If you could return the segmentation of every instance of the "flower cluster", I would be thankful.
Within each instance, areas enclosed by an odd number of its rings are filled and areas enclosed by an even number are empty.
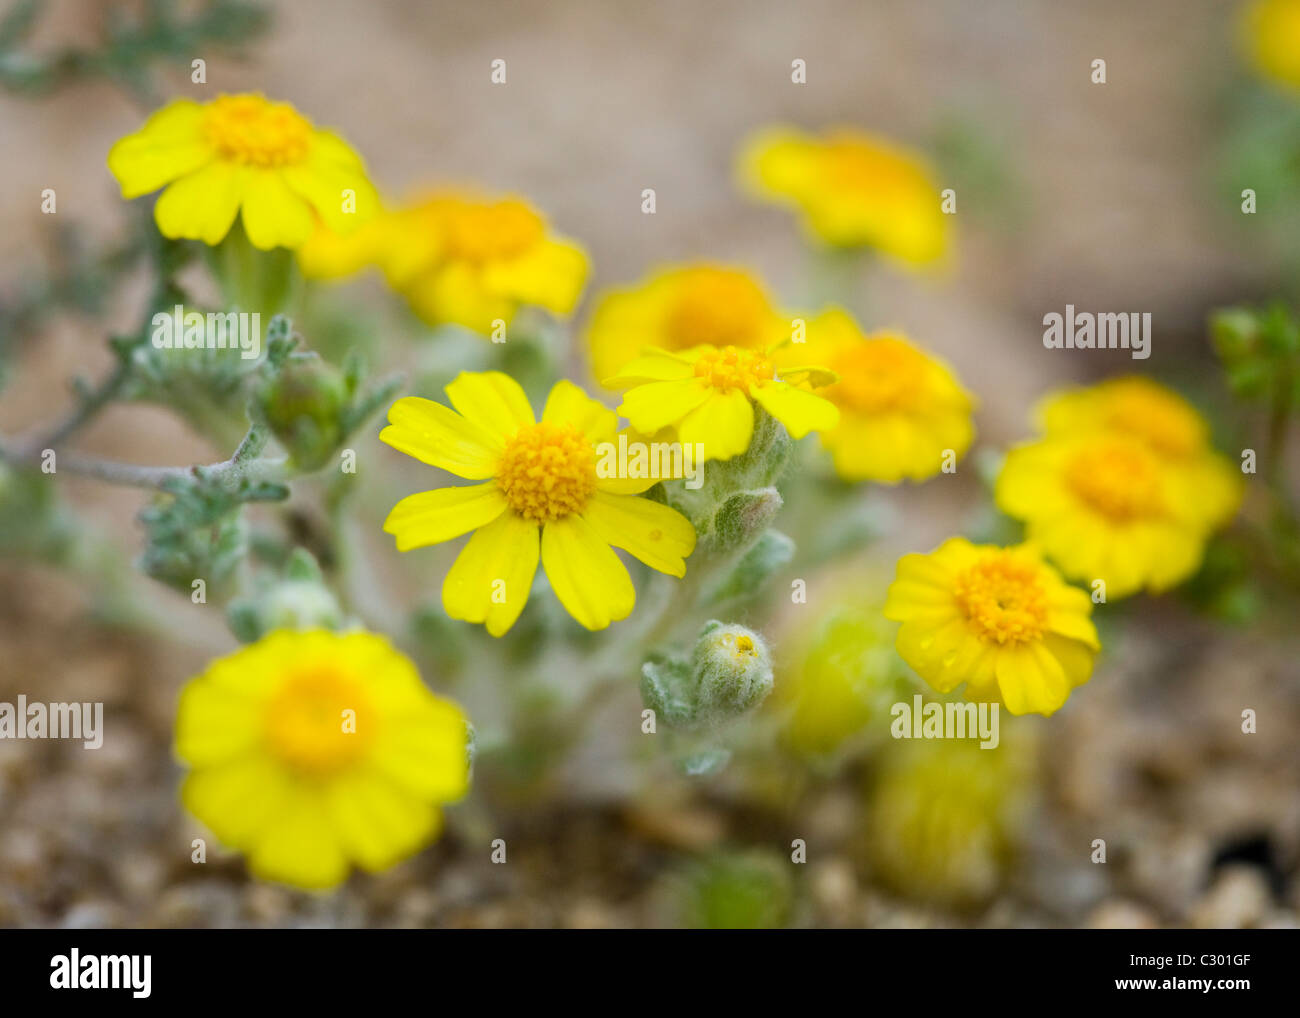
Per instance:
[[[1070,579],[1092,584],[1101,580],[1106,598],[1123,597],[1143,589],[1158,593],[1186,580],[1200,565],[1207,537],[1234,514],[1243,494],[1240,474],[1210,447],[1205,422],[1182,397],[1149,380],[1135,377],[1112,380],[1087,389],[1059,394],[1045,401],[1039,412],[1044,436],[1011,450],[998,478],[995,495],[999,508],[1026,523],[1027,533]]]
[[[656,592],[645,626],[627,626],[647,713],[672,730],[688,774],[711,774],[732,756],[719,737],[771,698],[786,715],[785,746],[803,755],[831,755],[884,713],[913,671],[938,692],[1003,704],[1013,714],[1052,715],[1092,674],[1100,649],[1093,606],[1143,590],[1164,591],[1196,571],[1211,533],[1228,523],[1242,499],[1241,477],[1211,446],[1205,420],[1182,398],[1145,378],[1123,378],[1050,396],[1038,410],[1041,436],[1010,451],[996,480],[995,504],[1025,527],[1025,542],[1011,547],[953,537],[928,554],[903,555],[885,597],[856,588],[795,642],[803,663],[785,685],[763,634],[716,612],[741,607],[794,555],[794,540],[769,528],[786,500],[778,486],[795,442],[814,432],[840,481],[818,486],[842,498],[852,483],[921,482],[952,471],[973,446],[975,401],[950,366],[898,330],[867,331],[838,305],[793,314],[750,269],[705,260],[666,266],[596,297],[583,334],[591,380],[622,399],[615,410],[567,379],[551,353],[533,351],[548,377],[506,372],[530,337],[482,350],[487,369],[437,375],[446,401],[359,388],[359,369],[296,351],[287,318],[276,317],[265,357],[224,387],[223,412],[245,405],[254,425],[229,462],[195,475],[144,518],[155,539],[151,571],[183,588],[204,562],[212,579],[238,583],[247,540],[243,502],[287,498],[290,477],[323,470],[367,416],[389,407],[381,443],[468,483],[438,485],[400,499],[382,524],[402,553],[467,537],[443,579],[436,639],[460,640],[467,629],[444,618],[480,625],[524,661],[538,632],[580,671],[598,632],[634,614],[639,580]],[[263,878],[310,888],[335,887],[356,867],[378,871],[417,851],[438,833],[442,807],[467,793],[473,736],[461,708],[426,689],[413,662],[381,636],[360,630],[315,558],[300,547],[280,557],[282,575],[245,584],[226,609],[244,648],[215,661],[182,692],[175,748],[189,769],[181,794],[186,807]],[[341,279],[373,266],[430,326],[455,325],[498,341],[525,308],[567,317],[577,306],[590,270],[588,255],[521,197],[464,189],[431,191],[385,208],[353,148],[288,105],[253,94],[172,102],[111,148],[107,163],[128,199],[161,190],[153,211],[162,236],[220,247],[236,261],[226,294],[242,293],[273,264],[315,279]],[[745,144],[738,171],[754,194],[797,209],[809,234],[832,248],[872,249],[911,269],[942,262],[952,243],[932,174],[922,157],[865,132],[770,129]],[[898,879],[919,868],[960,897],[980,898],[1005,855],[1003,771],[965,760],[964,751],[917,752],[876,795],[877,867]],[[913,837],[920,828],[981,843],[957,860]],[[581,630],[543,609],[515,629],[531,596],[547,586]],[[635,446],[669,469],[605,469],[615,451]],[[1267,0],[1255,12],[1263,24],[1289,24],[1294,4]],[[1276,77],[1289,77],[1289,58],[1269,42],[1258,58]],[[158,374],[154,389],[175,391],[177,374]],[[280,460],[259,456],[274,441]]]

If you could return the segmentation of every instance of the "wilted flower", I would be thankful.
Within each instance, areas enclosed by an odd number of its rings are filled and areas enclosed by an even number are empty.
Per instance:
[[[650,348],[678,352],[705,345],[764,351],[791,336],[791,321],[776,311],[760,281],[748,271],[732,266],[701,263],[663,268],[635,286],[609,291],[601,296],[592,315],[586,337],[595,378],[603,383]]]
[[[948,245],[948,225],[941,209],[939,191],[924,160],[917,154],[883,138],[855,129],[839,128],[819,137],[788,128],[769,128],[753,136],[746,145],[739,161],[743,183],[760,196],[799,209],[806,230],[824,243],[843,248],[873,248],[910,266],[926,266],[941,259]]]
[[[681,577],[696,541],[695,529],[684,516],[663,504],[635,496],[656,484],[656,478],[632,479],[597,476],[597,445],[617,441],[617,416],[567,380],[553,386],[539,423],[518,383],[501,372],[462,373],[445,388],[454,410],[430,400],[410,396],[394,403],[380,440],[415,458],[481,484],[421,492],[401,500],[384,523],[402,551],[442,542],[475,531],[449,571],[442,589],[444,608],[451,617],[485,624],[492,635],[501,636],[514,624],[526,603],[540,557],[553,591],[572,616],[587,629],[600,629],[631,614],[636,598],[631,578],[612,547],[622,548],[655,570]]]
[[[180,98],[151,115],[140,130],[119,140],[109,152],[108,167],[120,183],[123,198],[134,198],[165,187],[154,208],[156,222],[163,236],[199,240],[214,246],[226,236],[241,208],[244,229],[253,245],[262,249],[301,246],[321,221],[333,232],[347,234],[378,210],[378,200],[359,155],[337,134],[316,127],[287,103],[272,103],[260,94],[222,95],[204,105]]]
[[[1003,702],[1012,714],[1052,714],[1064,704],[1073,688],[1089,680],[1100,645],[1090,616],[1093,603],[1085,593],[1066,584],[1030,545],[1011,548],[974,545],[962,538],[951,538],[931,554],[910,554],[901,558],[883,610],[886,617],[900,623],[896,647],[906,662],[935,689],[945,694],[964,682],[967,700]]]
[[[440,805],[461,798],[469,781],[468,722],[458,706],[427,691],[414,665],[379,635],[281,630],[214,662],[183,689],[177,717],[176,752],[191,769],[180,792],[185,806],[225,844],[246,854],[254,876],[307,888],[330,888],[344,881],[353,863],[370,872],[385,869],[433,840],[441,827]]]
[[[968,450],[974,435],[971,413],[974,401],[943,362],[919,349],[901,334],[887,331],[864,335],[847,313],[830,309],[808,323],[805,343],[788,344],[774,354],[777,365],[821,364],[836,374],[839,380],[818,392],[840,409],[840,424],[820,434],[821,443],[831,452],[836,472],[846,480],[895,483],[903,479],[919,481],[939,473],[948,454],[954,463]]]
[[[754,403],[762,407],[797,440],[813,430],[829,430],[837,424],[840,412],[831,402],[801,386],[828,385],[836,376],[819,368],[793,367],[778,371],[769,354],[754,350],[703,346],[677,353],[653,350],[625,365],[607,384],[628,390],[619,409],[636,431],[654,436],[668,428],[680,443],[702,449],[704,459],[728,459],[746,451],[754,431]]]

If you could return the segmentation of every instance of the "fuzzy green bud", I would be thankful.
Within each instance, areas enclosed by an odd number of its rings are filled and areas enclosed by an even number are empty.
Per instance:
[[[333,454],[345,436],[342,421],[350,396],[345,377],[340,371],[314,355],[297,355],[287,359],[282,367],[262,388],[259,400],[262,415],[275,436],[299,466],[305,469],[314,469],[323,465]]]
[[[774,683],[770,654],[761,636],[743,626],[711,621],[702,630],[692,654],[691,666],[695,689],[694,701],[697,713],[701,720],[714,725],[734,718],[760,704],[772,690]]]

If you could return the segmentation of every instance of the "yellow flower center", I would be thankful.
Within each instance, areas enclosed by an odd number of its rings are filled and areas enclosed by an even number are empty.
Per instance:
[[[545,224],[541,217],[526,205],[514,198],[494,202],[456,202],[445,210],[444,235],[449,254],[460,259],[480,263],[516,257],[540,242],[545,236]]]
[[[689,273],[682,279],[664,324],[664,347],[678,351],[701,345],[750,347],[766,345],[765,327],[772,311],[760,287],[745,273],[723,269],[699,269]]]
[[[748,396],[757,383],[773,380],[774,368],[772,361],[765,355],[759,352],[728,346],[720,350],[707,351],[694,362],[694,375],[703,379],[712,388],[724,393],[738,388]]]
[[[374,716],[361,683],[333,668],[327,666],[303,670],[291,676],[268,700],[265,707],[266,736],[271,751],[282,762],[305,776],[317,778],[330,776],[344,769],[362,756],[373,735]]]
[[[870,415],[909,409],[923,402],[925,396],[926,366],[924,357],[906,343],[890,338],[878,338],[855,344],[842,350],[832,360],[831,367],[840,377],[840,381],[827,389],[824,393],[832,402],[863,414]]]
[[[1027,642],[1037,638],[1046,628],[1048,611],[1046,595],[1038,570],[1008,553],[1003,552],[981,560],[960,573],[955,580],[954,595],[959,608],[975,633],[983,639],[1001,644]]]
[[[1110,427],[1141,438],[1158,452],[1169,456],[1182,457],[1192,455],[1200,449],[1204,439],[1203,427],[1196,413],[1176,399],[1141,384],[1135,384],[1115,389],[1106,412],[1106,423]]]
[[[208,138],[224,158],[241,163],[264,167],[283,166],[302,162],[310,151],[312,124],[287,103],[273,103],[258,95],[222,95],[207,105],[204,126]]]
[[[1164,509],[1159,468],[1149,453],[1141,447],[1127,442],[1106,442],[1075,453],[1065,465],[1065,477],[1070,489],[1094,510],[1117,523],[1160,516]]]
[[[596,452],[590,441],[575,426],[541,422],[521,428],[507,443],[499,464],[497,482],[511,508],[522,517],[544,523],[582,511],[596,487]]]

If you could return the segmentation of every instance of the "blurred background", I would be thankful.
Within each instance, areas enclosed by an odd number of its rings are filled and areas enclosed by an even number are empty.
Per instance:
[[[1234,460],[1260,422],[1231,404],[1205,328],[1214,307],[1291,297],[1300,260],[1293,172],[1297,101],[1255,78],[1238,42],[1241,3],[934,1],[906,4],[857,0],[478,3],[319,0],[259,4],[269,22],[245,42],[207,52],[207,85],[191,84],[188,58],[161,66],[146,90],[89,75],[37,94],[0,93],[0,137],[4,138],[0,278],[8,352],[0,431],[10,435],[55,419],[71,403],[70,376],[98,377],[112,363],[104,339],[135,320],[142,280],[45,301],[49,313],[18,314],[48,278],[79,280],[77,260],[122,236],[130,214],[104,164],[109,146],[165,99],[258,89],[346,135],[388,194],[448,179],[524,194],[592,255],[589,295],[666,263],[705,258],[753,267],[790,306],[816,300],[817,264],[788,213],[749,201],[734,184],[734,154],[747,133],[770,123],[861,126],[917,148],[959,196],[956,255],[942,276],[911,276],[882,265],[851,273],[837,295],[869,328],[896,326],[948,360],[980,402],[975,465],[1028,434],[1032,402],[1054,386],[1137,370],[1176,386],[1212,419],[1219,447]],[[1098,674],[1057,716],[1004,724],[1004,753],[893,745],[868,764],[850,750],[811,765],[790,750],[745,760],[715,781],[689,782],[646,762],[611,767],[621,735],[599,720],[545,792],[468,807],[464,825],[409,862],[323,898],[251,882],[236,856],[189,863],[197,825],[179,807],[170,745],[176,690],[210,658],[236,645],[220,619],[133,571],[140,493],[69,477],[60,481],[85,546],[69,569],[11,547],[0,565],[0,699],[103,700],[110,739],[92,754],[71,743],[0,741],[0,925],[923,926],[1295,925],[1300,914],[1300,649],[1292,627],[1258,611],[1208,613],[1185,598],[1139,599],[1112,633]],[[951,484],[870,491],[879,537],[862,556],[821,577],[840,594],[822,615],[841,642],[829,651],[778,615],[768,625],[787,669],[845,667],[881,645],[870,602],[898,556],[983,525],[991,510],[976,469]],[[131,462],[167,465],[224,458],[160,408],[114,406],[78,439],[79,449]],[[1153,356],[1043,349],[1042,315],[1065,306],[1153,313]],[[39,54],[98,43],[114,3],[48,2],[25,47]],[[347,294],[386,322],[380,283],[362,279]],[[507,838],[512,862],[494,867],[477,834]],[[393,554],[375,525],[363,537],[379,565]],[[1241,188],[1259,189],[1259,213],[1241,215]],[[57,189],[58,217],[40,215],[42,189]],[[1241,709],[1257,711],[1258,734],[1241,735]],[[492,60],[507,61],[507,84],[490,83]],[[657,214],[641,213],[642,189],[656,189]],[[807,84],[791,83],[791,60],[806,60]],[[789,865],[794,840],[807,843],[807,863]],[[1091,82],[1093,60],[1106,60],[1107,83]],[[1106,863],[1092,862],[1096,838],[1107,842]],[[392,365],[423,355],[393,350]]]

